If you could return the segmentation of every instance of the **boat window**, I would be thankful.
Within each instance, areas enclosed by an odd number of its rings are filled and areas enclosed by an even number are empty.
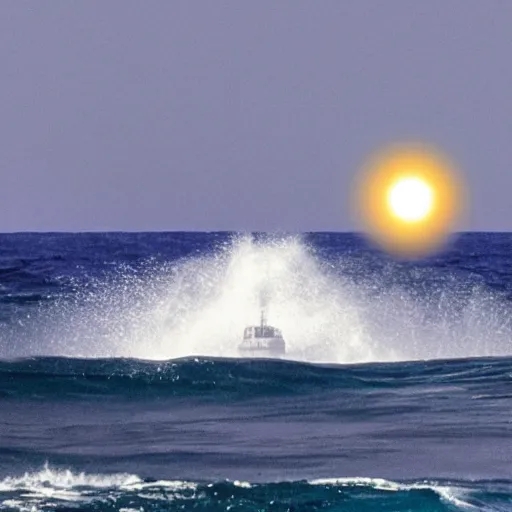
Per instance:
[[[250,327],[246,327],[244,333],[244,338],[251,338],[252,336],[252,328]]]
[[[254,329],[256,338],[268,338],[277,337],[281,336],[280,331],[277,329],[273,327],[269,326],[264,326],[262,327],[255,327]]]

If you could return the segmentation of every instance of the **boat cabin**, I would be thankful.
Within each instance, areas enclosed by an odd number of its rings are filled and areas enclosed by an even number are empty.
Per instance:
[[[271,326],[264,325],[262,326],[250,326],[245,328],[244,332],[244,336],[243,336],[245,340],[249,339],[258,338],[282,338],[282,334],[280,330],[276,328]]]

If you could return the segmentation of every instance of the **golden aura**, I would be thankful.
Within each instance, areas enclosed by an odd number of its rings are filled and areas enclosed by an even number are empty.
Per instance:
[[[440,248],[461,219],[466,200],[466,195],[461,178],[452,163],[437,151],[418,145],[392,147],[378,153],[368,160],[362,171],[357,177],[353,197],[353,209],[364,232],[385,251],[400,257],[422,257],[434,252]],[[422,182],[430,192],[428,208],[420,215],[397,214],[397,205],[390,202],[390,195],[399,185],[408,181]],[[410,198],[412,204],[415,198]]]

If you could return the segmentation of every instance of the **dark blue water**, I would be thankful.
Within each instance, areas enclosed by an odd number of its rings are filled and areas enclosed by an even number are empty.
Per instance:
[[[264,235],[242,236],[226,233],[158,233],[150,234],[0,234],[0,510],[430,510],[512,510],[512,330],[510,313],[512,292],[512,234],[463,234],[441,255],[417,262],[396,262],[375,251],[357,236],[345,234]],[[257,319],[263,296],[272,322],[283,330],[288,354],[281,360],[239,358],[236,348],[245,326]]]

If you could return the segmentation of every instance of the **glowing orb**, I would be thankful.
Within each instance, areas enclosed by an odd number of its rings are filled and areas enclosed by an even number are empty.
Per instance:
[[[394,147],[378,154],[370,160],[357,180],[353,206],[364,231],[381,247],[388,252],[401,257],[422,257],[440,248],[461,220],[466,200],[465,188],[453,165],[439,153],[421,146],[407,146],[405,147]]]
[[[388,193],[388,202],[393,214],[400,218],[406,222],[415,222],[420,220],[427,216],[432,210],[433,197],[433,193],[430,185],[421,179],[413,177],[402,179],[392,186]]]

